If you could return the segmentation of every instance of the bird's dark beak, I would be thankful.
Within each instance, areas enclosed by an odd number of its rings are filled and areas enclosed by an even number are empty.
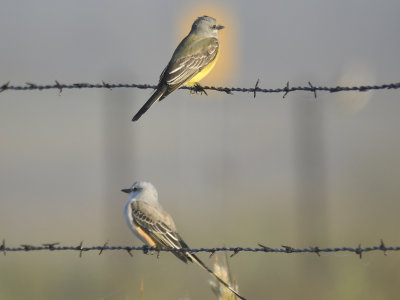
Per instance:
[[[222,29],[226,27],[222,25],[218,25],[217,28],[217,30],[221,30]]]
[[[122,192],[130,194],[132,190],[130,188],[128,189],[123,189],[121,190]]]

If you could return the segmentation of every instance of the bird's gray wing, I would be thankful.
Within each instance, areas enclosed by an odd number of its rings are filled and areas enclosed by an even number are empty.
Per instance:
[[[177,232],[172,219],[168,214],[160,209],[160,208],[142,201],[134,201],[131,205],[133,220],[136,226],[138,226],[155,241],[158,248],[172,248],[179,249],[188,247]],[[185,262],[190,261],[192,259],[182,252],[174,252],[172,253]]]
[[[218,53],[219,45],[218,39],[212,37],[209,37],[194,41],[192,39],[184,39],[178,47],[171,60],[160,76],[160,85],[164,84],[168,85],[167,94],[172,92],[191,79],[215,59]]]

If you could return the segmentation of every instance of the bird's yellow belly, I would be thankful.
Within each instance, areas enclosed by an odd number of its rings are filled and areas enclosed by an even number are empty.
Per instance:
[[[218,59],[219,55],[219,50],[218,48],[218,52],[214,60],[207,65],[206,67],[187,82],[183,85],[185,86],[189,86],[190,87],[194,85],[200,81],[202,79],[212,70],[216,63]]]

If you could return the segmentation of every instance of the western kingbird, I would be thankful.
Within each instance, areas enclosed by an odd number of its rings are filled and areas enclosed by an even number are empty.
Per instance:
[[[170,61],[161,74],[156,90],[150,98],[134,116],[132,121],[137,121],[157,100],[161,100],[183,85],[188,86],[193,86],[196,84],[212,70],[218,58],[219,48],[218,31],[225,27],[218,24],[214,18],[207,16],[203,16],[196,19],[193,24],[190,33],[183,39],[174,52]]]
[[[126,203],[124,209],[124,216],[129,227],[136,236],[143,242],[154,248],[175,248],[173,249],[189,248],[177,232],[175,224],[172,218],[162,207],[158,201],[158,194],[156,189],[150,182],[142,181],[137,181],[128,189],[124,189],[121,191],[130,194],[130,198]],[[172,253],[185,263],[194,262],[211,274],[222,284],[238,297],[241,299],[246,299],[241,296],[228,284],[219,277],[210,269],[194,254],[187,252],[181,252],[177,251]]]

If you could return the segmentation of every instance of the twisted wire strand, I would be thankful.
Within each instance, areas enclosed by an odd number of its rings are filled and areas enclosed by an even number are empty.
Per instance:
[[[312,92],[316,98],[316,91],[321,91],[333,93],[340,92],[346,92],[353,91],[364,92],[372,90],[399,89],[400,87],[400,82],[387,84],[375,85],[345,86],[328,87],[320,86],[313,86],[310,81],[307,86],[290,87],[289,82],[282,88],[274,88],[268,89],[258,87],[259,81],[258,79],[255,86],[250,88],[238,87],[226,87],[202,86],[200,90],[211,90],[220,92],[224,92],[228,94],[233,94],[233,92],[254,93],[254,98],[257,93],[285,93],[284,97],[290,92],[301,91]],[[55,84],[47,84],[43,85],[27,82],[26,85],[12,85],[8,82],[0,86],[0,92],[3,92],[7,90],[11,91],[44,90],[57,89],[61,93],[63,89],[90,89],[97,88],[99,89],[104,88],[108,89],[121,88],[154,89],[158,86],[149,84],[123,83],[107,83],[105,82],[92,84],[90,83],[84,83],[62,84],[55,80]],[[193,88],[184,86],[179,89],[193,90]]]
[[[345,247],[323,248],[315,246],[304,248],[296,248],[283,245],[279,248],[268,247],[258,243],[258,247],[224,247],[202,248],[182,248],[178,249],[170,248],[155,248],[147,246],[109,246],[107,241],[103,246],[93,246],[83,247],[83,241],[77,246],[63,246],[58,243],[50,243],[42,244],[39,246],[25,244],[15,247],[7,247],[4,239],[0,249],[5,255],[8,252],[52,251],[79,251],[82,256],[82,252],[95,251],[100,251],[100,255],[103,251],[110,251],[123,250],[131,254],[132,251],[141,251],[146,254],[150,252],[183,252],[198,253],[202,252],[209,253],[212,255],[218,252],[233,252],[231,257],[241,252],[245,252],[284,253],[288,254],[295,253],[316,253],[318,256],[320,253],[341,252],[348,252],[357,254],[361,257],[363,252],[371,252],[382,251],[386,256],[386,252],[391,251],[400,251],[400,246],[385,246],[384,242],[381,240],[380,245],[365,247],[357,246],[359,247]]]

